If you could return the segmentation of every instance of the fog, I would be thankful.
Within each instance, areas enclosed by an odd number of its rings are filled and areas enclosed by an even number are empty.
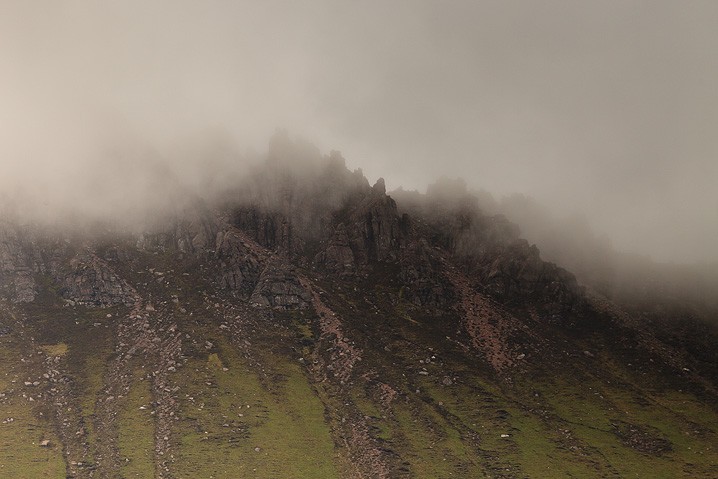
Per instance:
[[[383,175],[389,188],[423,189],[439,176],[462,177],[471,188],[488,190],[497,198],[517,192],[530,196],[557,215],[583,215],[590,227],[620,250],[652,256],[656,261],[718,261],[718,91],[715,87],[718,76],[718,3],[711,1],[454,1],[323,1],[302,2],[156,1],[93,2],[67,1],[0,2],[0,192],[30,214],[49,217],[68,211],[97,216],[139,213],[143,208],[173,201],[182,191],[207,192],[231,180],[261,155],[274,128],[281,127],[316,144],[323,151],[340,150],[351,168],[361,167],[372,182]]]

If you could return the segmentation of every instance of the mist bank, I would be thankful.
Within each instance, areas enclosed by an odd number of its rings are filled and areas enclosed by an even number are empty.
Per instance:
[[[360,168],[350,169],[340,151],[323,152],[309,141],[293,137],[284,130],[277,130],[262,153],[243,150],[225,136],[207,136],[190,139],[163,150],[138,141],[118,143],[97,150],[97,155],[60,172],[38,171],[26,184],[3,190],[0,202],[2,221],[64,230],[79,234],[138,234],[163,230],[178,222],[186,222],[210,212],[236,215],[235,221],[253,223],[256,213],[272,218],[305,242],[304,248],[325,240],[326,227],[342,216],[342,212],[375,190],[383,195],[385,184],[382,179],[373,186]],[[608,236],[596,234],[584,217],[560,217],[526,195],[516,194],[497,199],[486,190],[470,190],[465,180],[442,178],[428,186],[425,193],[398,188],[390,193],[400,212],[407,214],[416,229],[425,221],[433,225],[425,239],[464,258],[489,257],[524,238],[537,247],[542,260],[550,261],[574,274],[581,284],[602,295],[645,311],[691,304],[698,312],[718,309],[718,268],[715,263],[675,264],[655,262],[649,256],[616,250]]]
[[[351,171],[346,168],[346,161],[339,151],[323,152],[314,144],[300,137],[293,137],[286,130],[277,129],[261,151],[241,147],[233,137],[222,132],[207,132],[162,146],[137,136],[119,135],[107,136],[98,146],[72,158],[58,156],[58,169],[43,159],[35,165],[9,164],[16,167],[0,179],[0,217],[17,223],[62,229],[81,229],[89,234],[93,228],[122,234],[156,230],[184,215],[200,203],[205,208],[220,210],[227,207],[250,206],[265,212],[280,212],[293,220],[295,228],[316,229],[316,211],[330,212],[340,208],[347,199],[371,188],[360,167]]]
[[[66,225],[104,225],[118,230],[137,231],[180,211],[198,200],[213,202],[230,188],[235,186],[250,169],[262,162],[260,155],[247,150],[241,151],[233,140],[220,134],[203,134],[162,146],[138,136],[104,134],[105,140],[83,150],[59,151],[49,160],[44,156],[33,157],[27,162],[7,161],[4,174],[0,179],[0,211],[3,216],[22,222],[59,227]]]
[[[421,189],[441,175],[465,178],[470,185],[503,195],[518,192],[530,195],[563,215],[570,208],[584,213],[597,230],[606,232],[622,250],[650,254],[659,261],[718,261],[718,161],[718,145],[713,127],[718,119],[716,76],[718,72],[716,2],[634,1],[578,2],[547,0],[529,5],[515,1],[459,1],[446,5],[428,0],[405,2],[333,2],[318,0],[309,5],[277,0],[260,2],[170,1],[83,2],[71,1],[2,2],[0,15],[0,190],[27,192],[20,204],[35,202],[31,212],[53,217],[56,198],[74,197],[73,208],[102,218],[106,205],[100,200],[96,209],[89,199],[103,197],[119,213],[133,197],[155,201],[138,178],[122,179],[122,186],[93,186],[107,181],[100,165],[108,143],[121,151],[137,149],[174,164],[207,136],[223,138],[225,144],[260,150],[277,124],[320,143],[323,151],[340,148],[353,165],[362,167],[370,178],[385,177],[389,186]],[[190,184],[213,170],[199,160],[181,181]],[[106,176],[119,176],[137,167],[109,164]]]
[[[48,162],[46,157],[33,157],[34,148],[28,149],[28,162],[5,161],[4,174],[0,179],[0,215],[19,221],[58,226],[98,224],[118,230],[139,231],[178,214],[199,200],[212,207],[229,201],[251,203],[271,210],[303,202],[287,195],[321,198],[326,209],[338,208],[356,186],[368,187],[369,182],[361,168],[354,168],[354,178],[349,182],[327,176],[326,166],[334,162],[346,166],[347,162],[339,151],[324,153],[311,141],[291,135],[287,130],[277,129],[262,150],[241,147],[233,134],[223,130],[203,131],[172,142],[156,142],[122,127],[89,140],[83,150],[58,151],[54,162]],[[644,251],[622,251],[613,244],[611,231],[600,232],[593,228],[589,217],[581,214],[563,215],[552,211],[537,200],[522,193],[500,196],[491,192],[493,185],[485,185],[485,189],[470,189],[466,180],[443,177],[426,188],[427,203],[439,208],[464,202],[490,216],[502,215],[518,227],[517,234],[538,245],[544,257],[574,272],[584,283],[593,285],[605,293],[630,276],[650,278],[659,271],[674,271],[679,278],[686,271],[700,272],[706,278],[714,276],[716,262],[709,260],[682,264],[657,261]],[[293,214],[298,222],[307,221],[307,211],[295,210]],[[409,193],[400,187],[393,192],[400,201]],[[677,246],[689,249],[690,243]],[[470,178],[472,184],[480,179]]]
[[[562,216],[555,214],[532,198],[519,194],[515,194],[494,202],[481,203],[486,210],[504,214],[521,226],[522,236],[538,245],[544,258],[562,265],[574,273],[582,283],[589,285],[601,293],[618,300],[629,300],[648,307],[655,307],[655,304],[688,299],[693,303],[714,308],[718,306],[718,261],[709,260],[686,263],[656,261],[650,254],[620,250],[615,246],[608,234],[600,234],[592,228],[587,218],[583,215]],[[677,248],[690,248],[690,244],[676,245]]]
[[[418,215],[428,216],[436,221],[446,221],[450,218],[456,218],[468,228],[453,246],[458,251],[471,251],[474,239],[490,231],[502,231],[503,238],[524,238],[537,246],[543,259],[555,263],[573,273],[581,284],[593,291],[623,304],[629,304],[645,314],[662,313],[664,309],[679,309],[678,315],[690,316],[694,315],[712,317],[718,309],[718,262],[709,261],[680,264],[655,261],[650,255],[623,251],[613,245],[610,236],[596,232],[583,215],[561,216],[529,196],[516,194],[497,198],[486,190],[471,190],[463,179],[452,179],[443,177],[428,187],[425,194],[400,188],[390,193],[397,199],[399,207]],[[503,225],[499,229],[487,225]]]

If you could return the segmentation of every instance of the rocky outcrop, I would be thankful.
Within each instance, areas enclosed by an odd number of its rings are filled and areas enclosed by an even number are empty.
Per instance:
[[[260,250],[254,242],[242,231],[229,225],[217,235],[215,253],[220,265],[219,272],[219,284],[226,289],[235,291],[246,297],[251,295],[259,281],[266,257],[266,253]]]
[[[216,221],[208,215],[197,215],[187,220],[182,220],[178,222],[175,232],[175,236],[178,250],[184,253],[194,253],[214,247],[218,228]]]
[[[539,300],[553,305],[561,309],[573,309],[582,304],[583,292],[573,275],[552,263],[541,261],[538,248],[524,240],[520,240],[511,244],[495,254],[482,258],[484,263],[480,274],[482,283],[486,292],[504,302],[511,303],[523,303],[533,300]]]
[[[153,231],[144,232],[138,236],[137,245],[140,249],[153,251],[158,250],[162,251],[175,250],[182,253],[197,254],[212,249],[215,245],[216,237],[220,228],[221,220],[200,204],[186,209],[180,214],[155,226]]]
[[[380,178],[373,187],[365,190],[359,195],[348,199],[341,208],[332,213],[334,226],[329,225],[330,236],[326,234],[319,252],[313,258],[315,264],[330,272],[343,276],[350,276],[377,262],[398,262],[403,247],[407,244],[410,224],[408,215],[399,216],[395,201],[385,194],[384,180]]]
[[[455,295],[441,272],[441,265],[438,259],[433,256],[431,248],[426,240],[421,239],[412,243],[402,252],[399,277],[404,286],[402,290],[402,298],[419,305],[439,307],[449,304]]]
[[[38,286],[35,280],[31,256],[23,239],[17,228],[5,223],[0,223],[0,292],[14,302],[32,302],[38,294]]]
[[[286,253],[290,253],[301,249],[301,240],[293,234],[293,228],[289,218],[278,212],[267,212],[263,211],[258,207],[241,207],[233,211],[231,221],[232,225],[248,234],[250,238],[262,246],[270,250]]]
[[[502,215],[486,215],[480,208],[476,197],[468,192],[464,183],[444,180],[429,188],[426,195],[400,190],[395,192],[402,202],[402,208],[413,215],[416,226],[412,234],[452,258],[483,292],[502,303],[516,305],[538,302],[558,311],[575,310],[583,304],[583,293],[574,276],[553,264],[542,260],[536,247],[521,239],[519,228]],[[433,273],[420,249],[413,248],[414,252],[402,267],[402,282],[417,285],[422,295],[419,299],[424,305],[432,282],[445,285],[445,281]]]
[[[402,222],[399,217],[395,201],[385,194],[384,180],[380,179],[374,186],[371,193],[365,197],[355,209],[351,217],[350,236],[359,264],[367,264],[379,261],[395,261],[398,257],[398,253],[402,240],[408,229],[408,216]]]
[[[93,249],[82,247],[66,235],[58,232],[48,232],[40,233],[34,228],[22,228],[6,224],[0,230],[0,290],[14,302],[33,302],[40,293],[40,285],[36,278],[45,277],[62,298],[72,303],[98,307],[106,307],[121,304],[130,305],[134,303],[134,292],[131,286],[116,275],[108,264],[94,253]]]
[[[249,301],[254,305],[286,310],[307,308],[311,302],[311,295],[301,283],[292,266],[281,258],[273,258],[262,272],[259,281]]]
[[[70,261],[67,269],[55,265],[53,274],[59,286],[59,294],[66,300],[74,303],[97,307],[107,307],[122,304],[129,306],[135,304],[136,296],[133,288],[126,282],[117,276],[104,261],[92,253],[83,251]]]
[[[39,291],[39,289],[34,277],[34,273],[28,269],[19,269],[21,270],[16,270],[14,280],[14,291],[12,295],[12,300],[15,302],[28,303],[34,301]]]
[[[356,272],[357,264],[346,229],[343,223],[340,223],[335,230],[325,249],[315,256],[314,262],[325,269],[341,276],[349,276]]]

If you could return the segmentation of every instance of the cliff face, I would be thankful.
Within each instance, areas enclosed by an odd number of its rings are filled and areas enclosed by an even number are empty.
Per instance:
[[[310,265],[338,278],[364,277],[376,264],[394,266],[404,294],[417,304],[431,306],[447,306],[455,299],[442,267],[444,261],[455,262],[476,278],[476,286],[499,301],[518,304],[534,301],[550,301],[559,310],[570,310],[581,304],[581,292],[571,274],[541,260],[536,248],[515,237],[510,223],[482,216],[479,210],[443,212],[438,222],[430,215],[399,213],[395,200],[387,194],[382,178],[371,188],[358,172],[350,173],[336,153],[308,186],[286,175],[273,183],[260,173],[263,188],[281,191],[281,200],[267,206],[257,197],[242,196],[241,201],[213,211],[202,205],[186,209],[160,226],[138,236],[135,243],[140,250],[169,252],[204,257],[208,255],[219,261],[218,283],[243,297],[265,298],[261,303],[283,308],[305,307],[307,301],[292,284],[291,275],[279,274],[276,265],[267,263],[267,255],[250,246],[255,243],[266,251],[284,255],[288,264]],[[40,233],[5,225],[0,231],[0,260],[3,290],[15,301],[32,301],[37,293],[36,275],[46,273],[64,299],[99,306],[132,303],[130,289],[93,250],[93,244],[83,243],[81,252],[69,252],[79,247],[65,238],[57,241],[41,240]],[[280,286],[283,277],[289,281],[287,288]]]
[[[109,264],[98,256],[91,245],[72,245],[68,238],[48,237],[41,233],[30,229],[10,231],[4,231],[0,257],[3,265],[0,277],[0,287],[7,298],[16,303],[26,303],[33,302],[39,293],[41,281],[49,281],[57,295],[72,304],[80,304],[98,307],[106,307],[119,304],[132,305],[134,300],[132,287],[116,275]]]

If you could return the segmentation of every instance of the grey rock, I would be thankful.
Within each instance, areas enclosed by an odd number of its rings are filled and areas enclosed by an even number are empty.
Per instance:
[[[311,295],[301,284],[292,267],[285,262],[278,258],[274,258],[267,266],[262,273],[259,281],[250,299],[251,303],[263,306],[281,309],[304,309],[308,307],[311,301]]]

